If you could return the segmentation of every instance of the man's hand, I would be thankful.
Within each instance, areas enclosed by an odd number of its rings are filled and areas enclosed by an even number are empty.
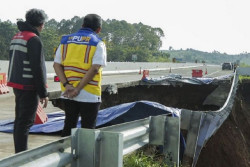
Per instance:
[[[68,99],[69,98],[73,98],[77,96],[79,94],[80,90],[77,88],[72,89],[74,90],[70,90],[67,94]]]
[[[66,95],[65,98],[67,96],[68,92],[72,91],[74,89],[73,85],[69,84],[68,83],[65,87],[66,90],[65,91],[63,95],[63,96]]]
[[[48,103],[49,98],[47,97],[43,98],[40,98],[40,101],[43,106],[43,108],[46,108]]]
[[[68,84],[67,84],[65,88],[66,88],[65,93],[64,91],[63,96],[68,98],[72,98],[78,95],[79,94],[79,90],[77,93],[76,87],[75,89],[72,85]]]

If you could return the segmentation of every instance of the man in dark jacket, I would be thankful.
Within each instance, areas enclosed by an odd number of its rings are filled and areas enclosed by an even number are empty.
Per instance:
[[[45,61],[42,50],[43,46],[39,36],[44,26],[45,21],[47,17],[43,10],[36,9],[32,9],[26,12],[26,22],[20,21],[17,22],[18,29],[21,30],[13,38],[11,42],[10,49],[10,57],[8,75],[8,80],[7,85],[14,88],[13,89],[15,96],[15,100],[16,104],[15,109],[15,117],[13,137],[14,137],[15,151],[17,153],[22,151],[27,150],[28,136],[30,128],[33,125],[39,101],[43,104],[43,107],[46,107],[48,102],[48,94],[46,88],[46,72]]]

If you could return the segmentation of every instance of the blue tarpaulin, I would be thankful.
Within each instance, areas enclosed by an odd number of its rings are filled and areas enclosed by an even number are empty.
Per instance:
[[[155,102],[149,101],[138,101],[136,102],[126,103],[100,110],[98,114],[96,126],[98,127],[103,126],[113,125],[117,124],[136,120],[146,118],[150,116],[162,115],[163,114],[168,114],[172,116],[176,116],[179,117],[180,115],[180,109],[173,108],[167,107],[161,104]],[[30,130],[30,133],[51,133],[61,131],[63,128],[65,116],[63,111],[60,112],[48,113],[48,120],[46,123],[33,125]],[[13,131],[14,120],[13,119],[11,120],[1,120],[0,123],[0,130],[1,132],[5,132],[12,133]],[[80,118],[78,122],[78,127],[80,127]]]
[[[136,120],[146,118],[150,116],[165,115],[176,117],[180,117],[181,110],[176,108],[167,107],[161,104],[155,102],[149,101],[138,101],[136,102],[126,103],[107,108],[99,111],[98,113],[96,127],[100,127],[118,124]],[[30,133],[49,133],[58,132],[63,129],[65,116],[63,111],[60,112],[48,113],[48,120],[46,123],[33,125],[30,130]],[[0,123],[0,132],[4,132],[11,133],[13,132],[14,120],[2,120]],[[186,146],[184,137],[180,133],[180,159],[182,159],[184,152]],[[77,127],[81,127],[80,119],[79,119]]]

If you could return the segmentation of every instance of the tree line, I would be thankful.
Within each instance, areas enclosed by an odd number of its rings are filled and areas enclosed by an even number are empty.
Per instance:
[[[204,61],[208,63],[219,64],[225,62],[233,62],[239,60],[243,63],[243,62],[250,65],[250,54],[245,52],[237,55],[231,55],[214,51],[210,53],[196,50],[194,49],[178,50],[174,50],[173,47],[169,47],[169,50],[160,50],[162,43],[161,38],[164,37],[164,31],[160,28],[156,28],[140,23],[131,24],[123,20],[107,19],[108,20],[103,20],[102,32],[98,35],[105,41],[107,48],[107,61],[118,61],[123,62],[127,61],[146,62],[166,62],[170,61],[174,58],[182,59],[183,62],[200,62]],[[69,20],[64,19],[58,22],[54,19],[51,19],[46,22],[45,27],[41,34],[41,38],[43,42],[44,46],[45,60],[50,61],[54,59],[54,50],[60,43],[61,36],[78,31],[81,27],[83,22],[83,17],[75,16]],[[11,39],[18,31],[16,23],[12,23],[11,21],[0,21],[0,60],[9,60],[9,47]]]
[[[123,20],[121,21],[113,19],[103,20],[102,30],[99,36],[103,39],[106,44],[107,48],[107,61],[121,61],[154,62],[169,61],[170,54],[159,50],[162,45],[161,37],[164,37],[164,31],[160,28],[155,28],[141,23],[137,23],[131,24]],[[68,20],[64,19],[58,22],[54,19],[51,19],[46,22],[44,29],[41,33],[41,40],[43,41],[45,58],[48,61],[53,60],[54,50],[60,43],[61,36],[72,33],[78,31],[81,27],[83,22],[83,18],[76,16]],[[9,48],[10,42],[12,38],[18,31],[16,23],[12,23],[11,21],[0,21],[0,60],[8,60],[9,56]]]
[[[240,64],[245,65],[250,65],[250,53],[245,52],[238,54],[233,54],[235,55],[225,53],[221,53],[218,51],[208,52],[200,51],[193,49],[189,48],[185,50],[180,49],[176,50],[175,50],[171,47],[167,50],[161,51],[170,54],[170,59],[176,58],[180,59],[184,62],[205,62],[211,64],[221,64],[225,62],[230,62],[234,63],[235,62],[240,61]]]

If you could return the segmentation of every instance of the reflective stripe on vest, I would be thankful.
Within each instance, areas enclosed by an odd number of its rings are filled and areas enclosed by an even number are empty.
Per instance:
[[[81,73],[86,74],[88,70],[85,70],[80,68],[69,66],[64,66],[64,71],[75,71]]]
[[[67,80],[70,81],[81,81],[82,78],[80,77],[68,77]],[[89,84],[93,85],[98,86],[98,81],[91,80],[89,83]]]

